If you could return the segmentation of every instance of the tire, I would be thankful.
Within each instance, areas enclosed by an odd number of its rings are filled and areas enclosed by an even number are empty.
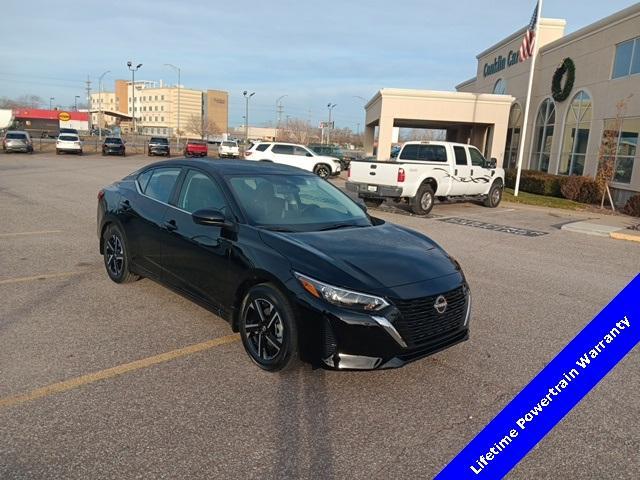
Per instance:
[[[293,310],[289,302],[283,294],[271,283],[263,283],[255,286],[249,290],[242,302],[239,319],[239,331],[245,350],[254,363],[264,370],[272,372],[293,369],[299,364],[297,326]],[[258,309],[262,312],[261,316]]]
[[[496,208],[500,204],[502,197],[503,190],[503,186],[500,181],[496,181],[492,185],[486,198],[484,201],[484,206],[490,208]]]
[[[314,168],[313,172],[321,178],[325,179],[329,177],[331,174],[331,169],[328,165],[324,164],[319,164],[314,167]]]
[[[425,183],[420,186],[416,194],[416,196],[411,199],[411,208],[412,212],[418,215],[426,215],[432,210],[435,198],[433,190],[430,185]]]
[[[103,246],[103,257],[105,268],[110,279],[116,283],[127,283],[139,280],[139,276],[131,272],[126,243],[124,236],[120,228],[116,224],[111,224],[106,229],[102,238]]]
[[[83,155],[83,151],[81,149],[78,153],[79,156],[82,156]]]
[[[56,149],[56,155],[60,155],[61,152],[60,151]]]
[[[382,199],[363,198],[363,200],[366,206],[370,208],[376,208],[381,206],[384,201],[383,199]]]
[[[102,152],[102,156],[106,156],[106,153],[103,149]]]
[[[122,157],[126,157],[126,151],[123,151],[121,155]]]

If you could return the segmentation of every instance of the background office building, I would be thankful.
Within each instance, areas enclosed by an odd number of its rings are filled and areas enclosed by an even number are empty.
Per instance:
[[[131,118],[135,115],[138,134],[176,136],[179,128],[181,136],[201,137],[203,131],[210,134],[226,133],[228,129],[228,92],[216,90],[204,91],[175,86],[168,86],[161,82],[141,80],[135,82],[135,97],[131,81],[115,80],[115,92],[96,92],[91,95],[92,123],[97,126],[100,122],[103,127],[114,126],[117,122],[126,133],[132,126]]]
[[[638,144],[640,133],[640,3],[635,5],[570,34],[564,35],[566,21],[556,19],[541,19],[537,41],[540,48],[535,70],[529,118],[524,148],[523,167],[561,175],[596,175],[603,138],[613,139],[617,147],[613,188],[616,203],[624,203],[628,197],[640,191],[640,162]],[[517,160],[517,153],[523,125],[523,113],[531,61],[519,62],[518,51],[525,32],[523,28],[478,55],[477,76],[455,87],[460,92],[506,94],[515,98],[510,110],[503,162],[505,167],[515,167]],[[553,77],[562,65],[565,72],[554,93],[552,87]],[[567,88],[566,80],[573,81],[572,88]]]

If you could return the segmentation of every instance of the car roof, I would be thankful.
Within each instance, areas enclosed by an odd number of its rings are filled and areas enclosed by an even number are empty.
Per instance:
[[[296,167],[270,162],[257,162],[246,160],[228,160],[218,159],[214,160],[192,159],[181,158],[157,162],[147,165],[143,169],[150,167],[162,167],[181,166],[198,168],[213,174],[226,175],[270,174],[280,174],[315,175],[310,172]]]

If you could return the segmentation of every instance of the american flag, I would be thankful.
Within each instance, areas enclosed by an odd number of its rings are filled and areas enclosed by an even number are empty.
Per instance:
[[[523,62],[533,55],[534,48],[536,39],[535,38],[535,34],[536,26],[538,19],[538,7],[537,3],[535,9],[519,50],[519,58],[521,62]]]

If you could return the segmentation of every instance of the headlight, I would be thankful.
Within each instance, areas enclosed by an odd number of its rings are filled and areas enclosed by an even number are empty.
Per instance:
[[[306,291],[317,298],[321,298],[330,303],[338,306],[356,309],[361,309],[368,312],[380,310],[389,305],[387,301],[380,297],[352,291],[330,285],[298,273],[294,272],[295,276]]]

